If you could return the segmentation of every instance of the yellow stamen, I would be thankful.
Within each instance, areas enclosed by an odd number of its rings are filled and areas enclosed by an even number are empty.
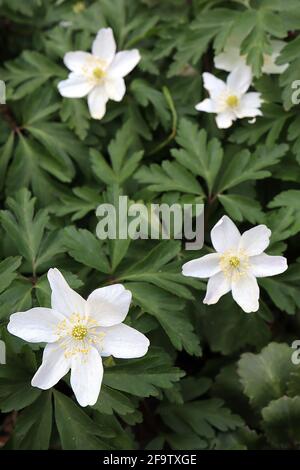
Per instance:
[[[240,261],[238,257],[234,256],[232,256],[229,260],[229,262],[230,266],[234,268],[238,268],[240,264]]]
[[[236,280],[242,276],[246,274],[249,268],[249,262],[248,255],[241,250],[237,253],[230,250],[222,254],[220,258],[220,267],[222,271],[227,278],[231,280]]]
[[[234,95],[230,95],[226,100],[226,104],[230,107],[232,108],[236,107],[239,103],[239,101],[238,97]]]
[[[105,75],[105,71],[100,67],[96,67],[93,71],[93,76],[98,80],[102,79]]]
[[[88,331],[86,327],[81,325],[78,325],[74,327],[72,331],[72,335],[74,339],[82,341],[87,335],[88,333]]]
[[[73,5],[73,9],[74,13],[78,14],[79,13],[85,10],[86,6],[84,2],[82,1],[78,1],[77,3]]]

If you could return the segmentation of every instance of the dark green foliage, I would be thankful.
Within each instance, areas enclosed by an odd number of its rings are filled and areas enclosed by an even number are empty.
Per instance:
[[[300,222],[300,130],[299,105],[292,104],[292,82],[300,78],[300,25],[299,0],[84,0],[0,0],[1,78],[7,85],[7,105],[0,105],[0,338],[7,343],[7,365],[0,365],[0,433],[8,413],[16,422],[6,446],[15,449],[165,449],[300,449],[300,366],[292,365],[292,341],[300,338],[300,270],[299,266]],[[43,345],[30,345],[8,334],[6,327],[10,314],[37,306],[50,307],[50,291],[46,276],[49,267],[59,267],[72,287],[85,297],[96,287],[121,282],[133,293],[133,302],[126,322],[148,336],[151,342],[150,353],[141,359],[123,360],[105,358],[102,390],[96,406],[82,409],[75,401],[66,376],[55,388],[45,392],[30,386],[31,378],[40,364]],[[285,254],[291,268],[281,276],[259,280],[261,290],[260,311],[246,315],[227,295],[211,308],[202,304],[206,283],[180,275],[183,262],[210,252],[210,229],[224,213],[229,215],[242,230],[263,222],[273,230],[269,254]],[[89,50],[99,28],[112,26],[119,50],[138,48],[143,60],[126,79],[127,92],[121,103],[110,101],[103,121],[91,120],[85,99],[64,99],[57,92],[57,83],[68,75],[62,59],[67,50]],[[205,246],[201,252],[186,252],[180,240],[122,240],[100,241],[96,235],[96,207],[103,202],[116,202],[119,195],[127,195],[130,203],[205,203]],[[255,74],[254,88],[263,93],[263,115],[252,125],[245,118],[226,131],[217,128],[211,114],[196,113],[194,106],[203,97],[201,73],[207,71],[224,78],[227,74],[213,69],[213,55],[220,52],[232,32],[249,31],[240,46]],[[261,76],[262,55],[270,51],[270,37],[288,42],[277,64],[291,64],[282,75]]]

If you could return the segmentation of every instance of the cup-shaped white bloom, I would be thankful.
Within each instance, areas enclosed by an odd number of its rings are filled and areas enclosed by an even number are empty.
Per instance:
[[[44,350],[42,363],[32,380],[32,385],[45,390],[51,388],[71,369],[71,385],[78,402],[81,406],[94,405],[98,398],[100,392],[103,374],[103,369],[101,356],[113,356],[117,358],[138,358],[146,355],[149,345],[149,340],[140,332],[122,323],[127,315],[132,297],[130,291],[126,290],[121,284],[117,284],[97,289],[85,300],[70,287],[58,269],[49,269],[48,278],[52,290],[51,303],[51,308],[33,308],[27,311],[12,314],[8,326],[8,332],[28,342],[43,342],[48,343]]]
[[[287,259],[281,256],[271,256],[264,253],[269,244],[271,232],[265,225],[259,225],[241,234],[236,226],[227,216],[223,216],[211,231],[211,238],[213,246],[216,252],[188,262],[183,265],[183,275],[199,278],[209,278],[204,304],[216,304],[223,295],[231,291],[234,299],[245,312],[256,312],[259,307],[259,287],[255,278],[277,275],[287,270]]]
[[[254,92],[247,93],[252,81],[252,76],[250,67],[242,65],[233,70],[228,76],[226,83],[210,73],[203,73],[204,86],[208,92],[210,97],[195,105],[197,110],[217,114],[216,119],[217,126],[220,128],[229,128],[235,120],[246,117],[253,118],[262,114],[260,109],[262,102],[260,93]]]
[[[90,113],[93,119],[102,119],[106,111],[106,104],[109,99],[116,101],[121,101],[124,96],[126,90],[124,77],[131,72],[140,60],[140,56],[139,51],[135,49],[126,51],[116,52],[116,45],[112,29],[110,28],[102,28],[98,33],[93,43],[91,53],[81,51],[67,52],[64,57],[64,62],[66,66],[71,72],[66,80],[61,81],[58,85],[58,89],[61,95],[68,98],[79,98],[87,96]]]
[[[241,55],[240,48],[240,44],[229,44],[224,50],[223,52],[214,57],[214,63],[216,68],[229,72],[233,71],[237,67],[246,65],[247,55]],[[272,50],[272,54],[263,54],[263,63],[261,71],[266,74],[281,74],[288,68],[289,64],[277,65],[276,62],[277,58],[279,57],[282,50],[285,47],[286,43],[282,41],[276,40],[270,41]]]

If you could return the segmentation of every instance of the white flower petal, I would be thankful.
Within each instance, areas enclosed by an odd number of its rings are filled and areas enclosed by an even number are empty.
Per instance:
[[[280,56],[277,54],[273,54],[270,59],[266,60],[266,58],[262,69],[262,73],[267,74],[282,74],[289,66],[289,64],[277,65],[276,63],[276,59]]]
[[[48,279],[52,290],[51,301],[52,308],[56,311],[68,317],[73,314],[76,313],[81,315],[85,315],[86,305],[86,301],[76,292],[72,289],[70,287],[65,279],[58,269],[54,268],[55,269],[49,269],[48,274]]]
[[[229,75],[227,79],[227,85],[229,89],[232,93],[240,96],[244,94],[249,88],[251,84],[252,80],[252,76],[251,67],[243,65],[234,69]]]
[[[253,256],[261,254],[268,246],[270,241],[271,231],[264,225],[259,225],[247,231],[242,234],[239,245],[239,249],[245,251],[248,256]]]
[[[252,124],[256,122],[256,120],[255,118],[258,116],[262,116],[263,114],[260,109],[254,108],[250,109],[242,108],[238,108],[240,109],[236,110],[236,117],[240,119],[248,117],[249,118],[254,118],[254,122],[253,119],[252,119],[248,121],[251,125]]]
[[[261,94],[256,92],[252,92],[245,94],[241,99],[239,105],[237,109],[235,109],[235,113],[238,118],[261,116],[262,114],[261,110],[259,109],[261,106],[262,102],[261,98]]]
[[[116,78],[110,79],[108,78],[105,82],[105,90],[108,97],[110,99],[118,102],[122,100],[125,94],[126,90],[125,82],[123,78]]]
[[[288,267],[286,258],[281,256],[271,256],[264,253],[256,256],[250,257],[250,269],[251,273],[256,277],[264,277],[276,275],[280,274],[287,270]]]
[[[111,28],[104,28],[99,30],[95,39],[92,46],[92,54],[96,56],[107,63],[108,66],[112,62],[116,52],[116,44],[114,38],[113,32]]]
[[[282,50],[287,44],[286,42],[279,40],[274,40],[270,41],[270,42],[272,50],[273,53],[277,53],[277,54],[281,52]]]
[[[256,279],[253,275],[249,274],[244,274],[232,283],[232,294],[234,299],[237,303],[246,313],[255,312],[259,309],[259,287],[257,283]]]
[[[138,63],[141,58],[139,51],[136,49],[132,50],[118,52],[109,68],[108,72],[108,76],[116,78],[119,77],[123,77],[130,73]]]
[[[238,229],[228,216],[223,216],[217,223],[213,228],[211,232],[211,237],[212,243],[216,251],[221,253],[233,248],[236,249],[240,241],[241,237],[240,233]]]
[[[112,326],[112,327],[97,329],[105,334],[99,347],[99,352],[105,356],[111,355],[117,358],[138,358],[144,356],[148,350],[150,342],[146,336],[135,329],[123,324]]]
[[[43,356],[42,364],[34,376],[31,383],[33,387],[37,387],[44,390],[48,389],[54,386],[61,378],[67,374],[69,370],[71,365],[70,360],[65,357],[63,349],[59,342],[47,344],[44,351]]]
[[[106,112],[106,104],[108,100],[108,97],[105,90],[104,86],[100,85],[95,88],[91,92],[88,96],[88,104],[90,113],[92,118],[97,119],[99,120],[103,118]]]
[[[86,52],[80,51],[75,51],[73,52],[69,52],[65,54],[64,59],[64,63],[68,69],[72,71],[73,72],[81,73],[84,66],[86,62],[92,60],[92,54]]]
[[[282,73],[288,68],[289,64],[278,65],[276,64],[276,60],[280,55],[281,50],[287,45],[284,41],[274,40],[270,41],[272,49],[272,54],[270,55],[265,55],[264,58],[264,63],[262,68],[262,72],[268,74],[280,74]]]
[[[232,47],[227,49],[222,53],[214,57],[214,64],[217,69],[226,70],[224,71],[230,72],[234,70],[235,68],[246,64],[245,58],[240,55],[240,49],[236,47]]]
[[[100,393],[103,375],[103,368],[101,356],[97,350],[92,346],[90,350],[87,354],[76,354],[72,359],[70,383],[78,402],[82,407],[93,406],[97,401]]]
[[[208,99],[204,99],[201,103],[200,101],[195,107],[196,110],[201,111],[212,113],[218,112],[217,111],[217,107],[215,102],[211,99],[207,98]]]
[[[72,72],[67,79],[59,82],[58,87],[59,92],[63,97],[72,98],[81,98],[86,96],[92,89],[94,85],[86,77],[79,75]]]
[[[87,310],[91,317],[96,319],[100,326],[109,327],[123,322],[127,315],[131,303],[132,295],[130,291],[125,289],[123,285],[119,284],[108,286],[94,290],[87,299]]]
[[[219,97],[220,94],[226,90],[226,86],[225,82],[224,82],[213,75],[209,73],[205,72],[202,76],[203,76],[203,80],[205,89],[208,91],[210,96],[213,100]]]
[[[182,267],[182,274],[185,276],[189,276],[203,278],[207,278],[212,276],[217,273],[221,270],[219,262],[220,260],[220,256],[217,252],[212,254],[208,254],[198,259],[192,260],[186,263]]]
[[[41,308],[37,307],[24,312],[18,312],[11,315],[7,328],[10,333],[21,338],[26,341],[35,343],[44,342],[51,343],[58,340],[58,336],[56,333],[56,328],[59,322],[65,318],[63,316],[51,309],[47,308]]]
[[[220,113],[216,116],[216,123],[219,129],[226,129],[230,127],[235,119],[235,116],[233,112],[229,111],[225,111]]]
[[[208,282],[207,287],[206,295],[202,303],[210,305],[217,303],[220,298],[231,290],[230,282],[228,278],[224,276],[223,272],[219,272],[210,278]]]

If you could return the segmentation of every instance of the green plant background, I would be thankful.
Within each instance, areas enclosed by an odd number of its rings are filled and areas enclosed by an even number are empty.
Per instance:
[[[299,0],[93,0],[80,3],[67,0],[0,0],[1,78],[7,84],[7,105],[0,106],[0,327],[1,338],[7,343],[7,366],[0,366],[0,446],[5,449],[214,449],[300,448],[300,367],[291,363],[291,341],[300,338],[299,310],[300,304],[299,230],[300,126],[299,106],[291,104],[292,82],[300,77],[299,35],[300,23]],[[7,333],[6,327],[10,313],[40,305],[49,306],[50,293],[45,273],[53,265],[63,271],[71,285],[86,297],[95,287],[121,281],[133,294],[133,305],[126,321],[151,339],[149,355],[137,360],[106,360],[102,393],[95,407],[82,409],[74,401],[67,377],[47,393],[30,386],[30,380],[41,360],[42,347],[29,345]],[[95,234],[95,208],[102,202],[115,202],[121,194],[137,202],[204,202],[206,206],[205,246],[200,255],[210,252],[210,229],[223,214],[229,215],[242,230],[262,222],[273,230],[269,254],[285,254],[291,267],[283,275],[260,280],[261,292],[260,311],[246,315],[228,295],[209,308],[202,304],[206,283],[180,275],[182,264],[200,253],[184,251],[180,241],[99,241]],[[106,116],[101,122],[90,120],[85,100],[62,99],[57,90],[57,83],[68,75],[61,59],[68,50],[89,50],[98,29],[107,26],[113,27],[119,50],[137,47],[143,56],[139,65],[127,78],[127,95],[121,103],[109,102]],[[202,71],[214,72],[213,55],[221,51],[228,35],[241,30],[250,30],[241,47],[255,73],[254,87],[264,95],[263,116],[251,125],[244,119],[225,132],[217,129],[213,115],[195,112],[194,105],[204,97],[201,76]],[[291,65],[281,76],[260,76],[263,53],[269,51],[269,37],[284,39],[287,43],[280,60]]]

